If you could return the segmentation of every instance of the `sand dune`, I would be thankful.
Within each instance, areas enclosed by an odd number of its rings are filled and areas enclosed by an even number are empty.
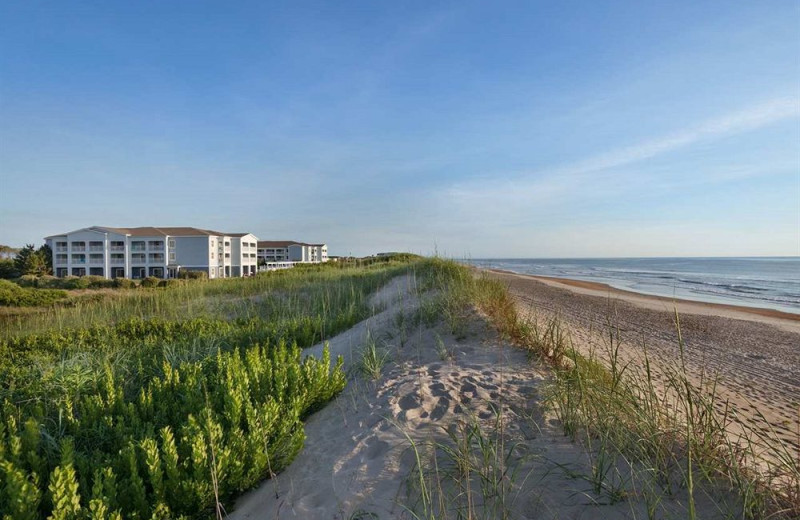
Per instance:
[[[442,323],[431,329],[398,317],[410,316],[419,303],[412,279],[404,276],[383,289],[374,300],[387,308],[330,341],[331,352],[343,355],[351,372],[349,387],[328,406],[307,420],[305,449],[283,473],[240,498],[230,518],[343,519],[430,517],[431,512],[438,518],[566,518],[645,518],[651,497],[642,492],[617,501],[607,489],[596,493],[590,482],[593,461],[592,452],[565,437],[557,420],[542,412],[542,395],[549,373],[531,361],[525,352],[499,340],[478,315],[473,315],[467,330],[454,337]],[[353,370],[368,332],[390,351],[390,361],[375,382]],[[685,517],[686,494],[678,489],[672,496],[659,498],[659,508],[666,516]],[[469,479],[458,480],[461,470],[447,450],[459,451],[459,444],[482,473],[474,470]],[[714,502],[698,498],[700,518],[725,518],[715,504],[723,502],[718,495]],[[308,354],[317,355],[323,346],[317,345]],[[420,489],[430,493],[428,503]],[[417,465],[418,455],[424,471]]]

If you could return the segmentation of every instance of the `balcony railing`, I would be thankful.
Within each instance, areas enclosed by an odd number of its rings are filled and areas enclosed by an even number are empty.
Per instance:
[[[105,261],[101,258],[102,259],[90,259],[89,263],[92,264],[101,264],[101,266],[104,262]]]
[[[95,252],[100,252],[104,251],[104,247],[102,246],[90,246],[90,251]]]
[[[145,246],[138,246],[132,245],[131,247],[131,251],[144,251],[146,250]]]
[[[124,264],[124,258],[114,258],[112,257],[110,261],[111,264],[116,265]]]
[[[71,250],[75,252],[84,252],[86,251],[86,247],[84,246],[72,246]]]
[[[65,246],[57,246],[55,249],[56,252],[67,252],[68,250],[69,249]]]
[[[148,248],[149,251],[164,251],[164,246],[162,245],[158,246],[150,245]]]
[[[110,248],[111,251],[123,251],[125,250],[125,246],[123,245],[114,245],[110,246]]]

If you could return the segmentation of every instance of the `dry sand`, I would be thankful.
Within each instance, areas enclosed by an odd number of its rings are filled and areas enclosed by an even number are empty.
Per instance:
[[[397,278],[374,297],[374,304],[384,310],[328,342],[332,353],[344,356],[346,367],[354,367],[368,332],[390,350],[391,358],[379,380],[371,381],[363,375],[351,371],[348,387],[331,404],[307,419],[305,448],[286,470],[237,500],[230,517],[234,519],[364,519],[413,518],[412,509],[424,517],[415,483],[419,481],[412,444],[417,446],[431,479],[438,464],[439,480],[448,510],[435,518],[465,518],[471,506],[471,518],[589,519],[594,518],[647,518],[647,507],[658,499],[659,517],[685,518],[686,496],[682,489],[668,497],[638,489],[621,501],[614,502],[609,491],[593,492],[588,478],[592,467],[592,452],[566,438],[557,421],[542,412],[542,391],[549,374],[530,360],[525,352],[500,341],[479,316],[473,315],[458,340],[443,323],[431,328],[398,316],[410,316],[419,303],[412,277]],[[462,440],[472,424],[481,429],[483,438],[499,440],[486,446],[499,446],[500,456],[511,453],[501,469],[509,470],[494,483],[505,491],[499,495],[480,491],[480,479],[474,479],[468,495],[454,488],[454,479],[442,476],[455,468],[440,446],[449,445],[448,432]],[[698,498],[699,518],[726,518],[725,514],[703,495]],[[626,478],[623,467],[608,483]],[[309,355],[320,355],[322,344],[308,350]],[[716,497],[716,503],[734,499]],[[439,443],[439,450],[429,449]]]
[[[698,383],[703,372],[706,379],[718,377],[718,392],[740,418],[754,427],[774,432],[800,458],[800,315],[768,310],[670,299],[633,293],[590,282],[530,276],[492,270],[489,275],[507,284],[522,313],[532,313],[546,317],[559,316],[568,326],[573,344],[584,353],[604,354],[608,340],[609,322],[620,329],[621,357],[627,361],[640,359],[645,345],[650,358],[658,362],[673,364],[679,361],[679,346],[674,310],[679,312],[681,333],[685,348],[688,372]],[[721,400],[719,410],[726,405]]]

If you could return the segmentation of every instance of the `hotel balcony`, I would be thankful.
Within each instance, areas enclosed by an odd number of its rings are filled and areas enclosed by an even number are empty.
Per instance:
[[[102,264],[104,263],[104,259],[102,255],[91,255],[89,262],[91,264]]]
[[[149,253],[148,258],[149,263],[163,263],[165,258],[163,254],[150,254]]]
[[[72,246],[71,251],[74,252],[84,252],[86,251],[86,247],[84,246]]]
[[[125,250],[125,246],[123,245],[111,245],[109,249],[111,250],[109,251],[119,251],[121,252]]]
[[[120,265],[125,263],[124,256],[125,255],[111,255],[110,262],[113,265]]]
[[[145,251],[146,249],[144,245],[139,246],[135,245],[132,245],[131,247],[131,251]]]

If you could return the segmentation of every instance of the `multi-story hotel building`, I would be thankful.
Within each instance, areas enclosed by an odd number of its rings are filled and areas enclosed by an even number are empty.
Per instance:
[[[161,278],[175,278],[181,270],[206,272],[209,278],[223,278],[255,275],[257,271],[258,238],[250,233],[225,233],[188,227],[153,227],[119,228],[94,226],[62,234],[46,237],[45,241],[52,249],[54,274],[59,277],[93,275],[109,278],[143,278],[149,276]]]
[[[328,262],[327,244],[310,244],[293,241],[258,241],[258,256],[259,262],[268,264],[281,262],[308,263]]]

